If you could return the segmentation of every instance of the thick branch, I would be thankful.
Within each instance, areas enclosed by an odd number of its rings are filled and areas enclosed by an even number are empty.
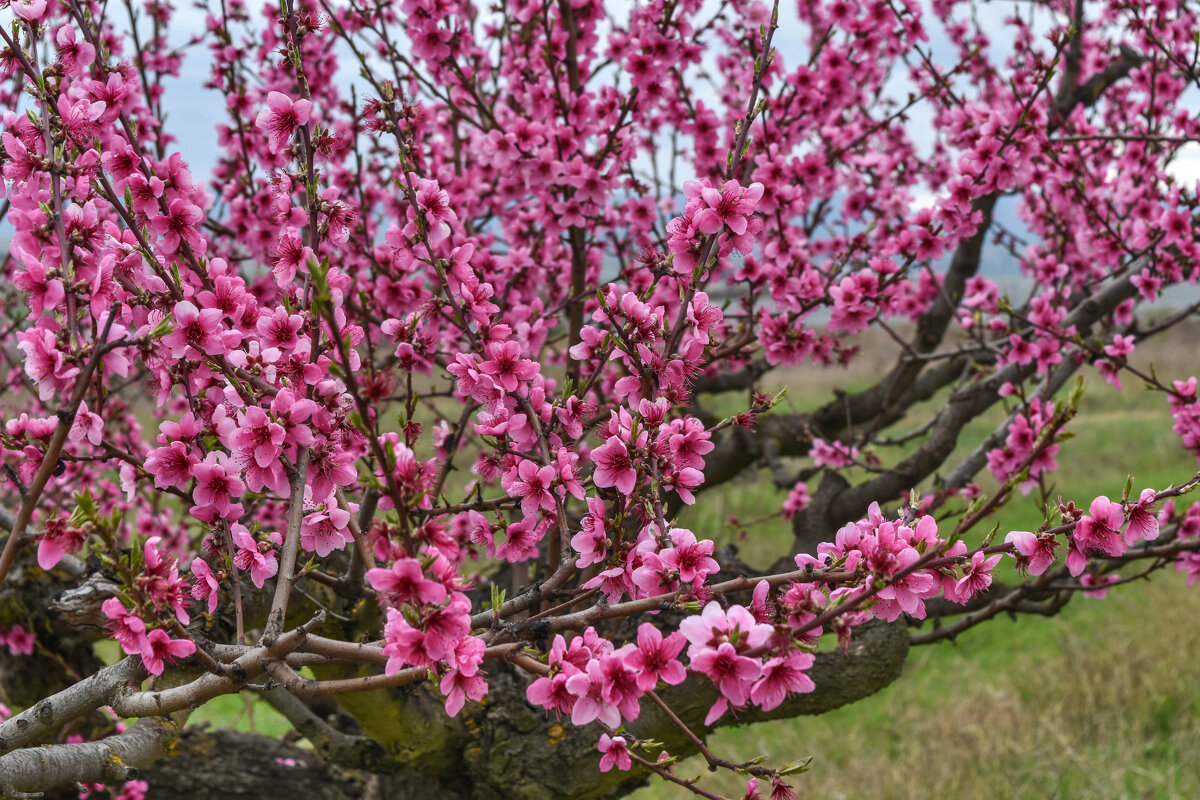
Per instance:
[[[45,699],[0,724],[0,753],[4,753],[53,736],[63,725],[95,709],[114,702],[119,691],[131,684],[139,684],[146,674],[142,667],[140,657],[130,656],[114,665],[107,667],[51,697]]]
[[[0,757],[0,796],[9,797],[15,794],[41,792],[49,788],[80,782],[88,783],[126,780],[136,777],[138,769],[154,761],[166,752],[178,737],[183,722],[164,717],[155,717],[141,720],[123,732],[94,742],[59,744],[17,751]]]

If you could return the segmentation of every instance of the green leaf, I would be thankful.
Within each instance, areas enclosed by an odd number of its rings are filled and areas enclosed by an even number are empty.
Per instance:
[[[808,771],[813,758],[811,755],[807,757],[791,762],[779,768],[778,771],[780,775],[790,775],[801,774]]]
[[[1074,384],[1069,396],[1069,406],[1073,409],[1077,409],[1084,395],[1085,382],[1082,376],[1076,376]]]

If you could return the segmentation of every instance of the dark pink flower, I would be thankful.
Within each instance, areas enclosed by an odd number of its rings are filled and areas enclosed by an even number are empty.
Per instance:
[[[455,717],[462,709],[467,699],[477,702],[488,694],[488,685],[483,675],[477,673],[468,675],[459,670],[455,669],[447,672],[442,678],[439,686],[440,690],[445,697],[445,710],[450,717]]]
[[[209,566],[203,559],[196,557],[191,564],[191,570],[195,579],[191,592],[192,597],[197,600],[208,600],[208,613],[213,615],[218,603],[219,582]]]
[[[637,475],[624,442],[616,436],[610,436],[604,445],[592,451],[592,458],[596,465],[593,477],[596,486],[600,488],[614,487],[623,494],[631,495],[636,485]]]
[[[617,706],[607,701],[604,695],[606,685],[604,673],[598,661],[592,660],[588,662],[586,670],[573,674],[567,680],[566,689],[577,698],[572,710],[571,720],[574,725],[581,726],[596,720],[611,728],[619,727],[621,720],[621,714]]]
[[[168,206],[168,214],[151,217],[150,226],[153,231],[162,237],[162,250],[167,254],[173,254],[178,250],[181,242],[185,242],[194,250],[202,252],[205,248],[198,229],[204,218],[204,213],[202,209],[183,198],[177,198],[172,200]]]
[[[130,612],[117,597],[109,597],[102,605],[102,609],[106,616],[110,620],[108,629],[113,637],[121,646],[125,653],[132,655],[140,655],[147,646],[145,622]]]
[[[988,557],[982,552],[977,552],[972,555],[971,561],[964,569],[964,574],[954,585],[953,598],[947,593],[948,598],[957,602],[964,603],[976,594],[985,590],[991,585],[993,578],[992,571],[1002,558],[1002,554],[998,554]]]
[[[594,497],[587,497],[588,513],[583,516],[580,525],[582,531],[571,538],[571,547],[581,555],[575,564],[580,569],[595,563],[602,563],[607,556],[609,542],[606,527],[605,507],[603,501]]]
[[[266,580],[276,575],[279,567],[273,548],[265,542],[258,542],[242,524],[234,523],[231,527],[232,541],[237,550],[234,556],[234,563],[240,570],[250,573],[252,581],[257,588],[262,588]]]
[[[534,519],[526,518],[509,523],[504,530],[506,541],[497,549],[497,557],[513,563],[518,563],[530,560],[538,556],[538,545],[545,533],[545,525],[538,525]]]
[[[25,373],[38,385],[39,397],[42,401],[47,401],[57,392],[67,391],[74,385],[72,380],[79,372],[79,367],[69,364],[66,353],[59,349],[54,332],[44,328],[34,328],[17,334],[18,343],[17,347],[25,352]]]
[[[367,570],[366,577],[369,583],[381,594],[398,603],[440,604],[446,599],[446,590],[443,584],[425,577],[419,561],[405,557],[397,560],[390,569],[378,568]]]
[[[686,529],[672,528],[668,535],[675,546],[661,551],[658,556],[668,568],[678,570],[680,580],[689,583],[696,581],[703,582],[708,575],[717,573],[720,568],[717,562],[711,557],[715,546],[712,540],[703,540],[698,542],[694,534]]]
[[[1120,582],[1120,575],[1116,574],[1111,574],[1099,577],[1091,574],[1080,575],[1080,585],[1087,587],[1097,587],[1082,591],[1083,596],[1096,599],[1102,599],[1107,596],[1109,584]]]
[[[1080,518],[1075,531],[1074,537],[1080,550],[1085,551],[1092,549],[1114,557],[1122,555],[1127,545],[1121,537],[1120,530],[1126,520],[1124,510],[1120,502],[1112,502],[1105,496],[1099,496],[1093,500],[1090,506],[1090,514]]]
[[[67,519],[55,515],[46,522],[44,532],[39,541],[37,556],[39,566],[46,571],[53,568],[64,556],[75,552],[80,549],[90,536],[85,530],[70,526]]]
[[[1155,492],[1148,488],[1142,491],[1137,501],[1129,505],[1128,512],[1128,524],[1125,534],[1125,541],[1129,546],[1141,540],[1153,540],[1158,538],[1159,532],[1159,524],[1155,509]]]
[[[154,675],[161,675],[164,669],[164,660],[174,661],[189,656],[195,652],[196,648],[195,644],[189,640],[172,640],[164,629],[155,629],[148,635],[144,648],[141,653],[144,665],[149,672]]]
[[[664,638],[659,630],[651,623],[643,623],[638,628],[637,645],[626,652],[625,659],[627,665],[637,673],[639,687],[643,692],[652,691],[660,679],[669,685],[678,685],[687,677],[683,664],[676,659],[686,643],[685,637],[677,631]]]
[[[570,675],[564,672],[560,672],[551,676],[541,677],[530,684],[526,691],[527,698],[530,703],[563,714],[571,712],[577,699],[567,688],[566,684]]]
[[[523,498],[521,505],[522,512],[527,518],[536,516],[539,508],[550,513],[555,512],[555,500],[550,488],[558,474],[555,467],[550,465],[539,467],[535,462],[525,459],[520,462],[517,469],[517,477],[506,488],[510,496],[516,498]]]
[[[1054,536],[1040,537],[1032,532],[1014,531],[1006,535],[1005,542],[1013,546],[1018,570],[1035,576],[1043,574],[1055,560],[1055,552],[1060,544]]]
[[[725,183],[720,190],[690,180],[683,184],[684,193],[691,201],[700,200],[700,207],[692,218],[692,223],[699,232],[710,235],[721,232],[724,227],[739,236],[746,233],[748,226],[747,217],[753,214],[764,192],[764,184],[754,183],[743,189],[736,179]]]
[[[207,308],[201,311],[189,301],[179,301],[174,308],[174,329],[163,338],[163,344],[168,347],[173,358],[185,357],[198,360],[207,355],[223,355],[228,351],[221,336],[223,312],[217,308]]]
[[[219,516],[236,519],[231,513],[235,505],[231,499],[240,496],[245,492],[246,486],[239,476],[239,471],[229,456],[222,452],[213,451],[208,453],[205,460],[194,465],[191,471],[197,483],[192,496],[198,506],[211,506]]]
[[[6,643],[10,651],[14,655],[28,656],[34,653],[35,638],[33,633],[25,629],[20,625],[13,625],[5,637]]]
[[[709,711],[705,724],[710,724],[723,714],[728,702],[737,707],[744,706],[749,698],[752,685],[761,674],[762,666],[757,659],[739,655],[731,642],[723,642],[715,648],[705,648],[691,659],[691,669],[708,677],[720,688],[722,696]]]
[[[494,378],[509,394],[515,392],[521,382],[532,380],[540,371],[539,365],[532,361],[520,358],[521,352],[520,343],[513,341],[488,343],[484,348],[489,360],[480,363],[479,371]]]
[[[167,446],[154,449],[148,455],[145,462],[145,468],[154,478],[154,485],[161,489],[171,487],[184,490],[192,477],[192,470],[200,463],[200,459],[192,453],[187,445],[179,441],[174,441]]]

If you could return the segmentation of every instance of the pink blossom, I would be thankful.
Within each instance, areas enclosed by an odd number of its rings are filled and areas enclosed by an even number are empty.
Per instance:
[[[445,707],[447,714],[451,717],[455,717],[461,710],[467,699],[478,701],[488,694],[488,685],[485,678],[479,674],[467,675],[458,670],[451,670],[442,677],[439,688],[446,698]]]
[[[592,451],[592,458],[597,466],[592,476],[596,486],[600,488],[614,487],[623,494],[631,495],[636,485],[637,473],[630,459],[626,446],[617,436],[610,436],[604,445]]]
[[[7,645],[12,655],[25,656],[33,655],[35,643],[35,638],[34,634],[18,624],[11,627],[4,638]]]
[[[252,581],[256,587],[262,588],[266,580],[273,577],[277,574],[279,566],[272,547],[264,542],[258,542],[242,524],[234,523],[231,527],[232,540],[237,550],[234,556],[234,563],[240,570],[250,573]]]
[[[186,242],[193,250],[204,251],[204,242],[197,229],[205,217],[202,209],[183,198],[177,198],[170,201],[167,214],[153,217],[150,221],[150,226],[153,231],[162,237],[162,250],[169,255],[177,252],[181,243]]]
[[[715,546],[711,539],[698,542],[693,532],[683,529],[674,528],[669,531],[669,538],[675,546],[663,550],[658,554],[664,565],[678,571],[680,580],[689,583],[696,581],[703,582],[707,576],[718,572],[720,568],[718,564],[711,556]]]
[[[1055,552],[1060,544],[1053,535],[1041,537],[1034,533],[1022,531],[1012,531],[1005,537],[1005,543],[1013,546],[1018,570],[1035,576],[1043,574],[1055,560]]]
[[[49,400],[55,393],[69,390],[73,385],[73,379],[79,372],[79,367],[69,365],[65,353],[59,349],[55,335],[52,331],[44,328],[34,328],[17,334],[18,343],[17,347],[25,352],[25,373],[38,385],[39,397],[43,402]]]
[[[894,579],[876,594],[881,600],[894,602],[876,604],[876,615],[888,621],[894,621],[902,612],[920,620],[925,617],[924,599],[932,596],[940,590],[938,578],[919,570],[898,579]],[[912,548],[905,548],[896,557],[893,572],[899,572],[908,567],[920,558],[920,554]]]
[[[686,643],[685,637],[677,631],[664,638],[661,632],[652,623],[643,623],[638,628],[637,645],[625,654],[625,663],[637,673],[638,686],[641,691],[646,692],[653,690],[659,680],[671,685],[679,685],[686,677],[685,667],[676,659]]]
[[[517,469],[517,477],[506,488],[510,496],[522,498],[521,509],[526,517],[536,516],[539,509],[551,513],[555,512],[555,499],[550,489],[558,473],[554,466],[548,465],[539,468],[535,462],[525,459],[520,462]]]
[[[619,602],[623,595],[630,590],[629,579],[624,568],[619,565],[600,572],[584,584],[584,588],[598,588],[609,604]]]
[[[327,511],[306,515],[301,524],[301,545],[304,549],[315,553],[322,558],[328,556],[333,550],[342,550],[354,539],[348,528],[350,513],[336,506],[332,506]]]
[[[148,636],[141,654],[144,666],[152,675],[161,675],[164,669],[164,660],[174,661],[189,656],[195,652],[196,648],[195,644],[189,640],[172,640],[164,629],[154,629]]]
[[[520,384],[531,380],[540,370],[539,365],[532,361],[520,358],[521,350],[519,343],[513,341],[489,343],[484,348],[489,359],[479,366],[480,372],[493,378],[509,393],[515,392]]]
[[[497,550],[497,557],[513,563],[519,563],[536,558],[538,554],[538,545],[545,533],[545,526],[537,524],[535,519],[526,518],[509,523],[504,530],[506,540]]]
[[[532,704],[563,714],[570,713],[576,702],[577,697],[568,690],[566,684],[570,675],[564,672],[560,672],[551,676],[538,678],[527,688],[526,693],[527,700]]]
[[[748,226],[747,217],[753,213],[764,192],[764,186],[760,183],[753,183],[744,189],[734,180],[726,182],[720,190],[692,181],[684,182],[683,189],[690,200],[700,199],[702,203],[692,220],[698,231],[707,234],[719,233],[724,226],[737,235],[745,234]]]
[[[214,451],[208,453],[205,459],[193,466],[192,473],[196,480],[196,486],[193,492],[193,498],[198,506],[211,506],[217,514],[228,519],[236,519],[240,512],[240,504],[232,504],[232,498],[240,496],[245,492],[246,486],[238,475],[238,471],[230,457],[222,452]]]
[[[611,737],[607,734],[602,734],[599,741],[598,750],[604,754],[601,759],[599,768],[601,772],[609,772],[614,766],[623,771],[632,769],[632,762],[625,738],[621,736]]]
[[[382,652],[390,658],[384,672],[392,674],[404,666],[429,667],[444,659],[453,658],[457,648],[470,631],[470,601],[462,593],[453,593],[447,605],[425,615],[420,628],[414,627],[394,608],[388,610],[388,622],[385,628],[385,645]]]
[[[849,466],[859,457],[858,448],[852,446],[848,448],[840,443],[830,443],[820,438],[814,438],[809,454],[816,466],[838,468]]]
[[[976,594],[986,590],[991,585],[993,578],[992,571],[1002,558],[1002,554],[996,554],[988,557],[980,550],[974,553],[969,564],[965,567],[963,576],[954,583],[953,598],[948,592],[947,597],[957,602],[964,603]]]
[[[581,569],[595,563],[601,563],[606,559],[609,542],[606,526],[606,515],[603,501],[595,497],[587,497],[588,513],[584,515],[580,524],[582,530],[571,538],[571,547],[581,555],[575,565]]]
[[[571,720],[574,725],[581,726],[596,720],[611,728],[619,727],[621,720],[621,712],[616,705],[609,702],[605,697],[606,679],[603,668],[597,660],[590,660],[585,670],[571,675],[566,682],[566,689],[577,698],[572,710]]]
[[[1125,534],[1125,541],[1127,545],[1132,545],[1141,540],[1154,540],[1158,538],[1159,532],[1159,524],[1155,509],[1155,492],[1151,489],[1144,489],[1136,502],[1130,504],[1128,508],[1128,524]]]
[[[376,568],[367,571],[366,577],[371,586],[394,602],[440,605],[446,598],[446,587],[439,582],[425,578],[420,562],[411,558],[399,558],[390,569]]]
[[[45,570],[53,569],[64,556],[76,552],[89,538],[87,531],[70,526],[67,519],[56,515],[47,520],[44,531],[39,541],[37,556],[39,566]]]
[[[41,262],[14,245],[13,254],[20,258],[25,267],[25,271],[17,272],[13,280],[15,287],[27,293],[30,311],[33,317],[39,316],[45,311],[52,311],[65,299],[65,292],[61,278],[48,278],[48,270]],[[4,133],[6,150],[10,147],[8,143],[12,138],[10,134]]]
[[[307,125],[311,116],[312,103],[304,98],[294,101],[282,92],[270,91],[267,97],[267,108],[261,110],[256,119],[256,126],[268,133],[268,147],[271,153],[277,153],[283,145],[299,127]]]
[[[32,23],[37,23],[45,13],[47,8],[47,0],[13,0],[11,8],[15,16]]]
[[[432,667],[436,661],[429,658],[423,649],[424,634],[421,630],[412,626],[400,611],[391,607],[387,611],[387,621],[384,627],[384,645],[381,652],[388,658],[385,668],[385,674],[393,674],[408,666],[421,667]]]
[[[174,329],[162,339],[164,345],[170,349],[171,356],[175,358],[184,357],[197,360],[202,359],[205,355],[223,355],[227,350],[220,334],[223,314],[220,309],[214,308],[199,309],[189,301],[179,301],[174,308]]]
[[[109,621],[109,630],[113,637],[121,646],[125,653],[132,655],[140,655],[147,647],[146,629],[145,624],[140,618],[130,612],[117,597],[109,597],[102,605],[102,609]]]
[[[752,685],[750,699],[764,711],[770,711],[782,704],[787,695],[793,693],[807,693],[815,690],[815,685],[805,672],[813,665],[815,658],[812,654],[793,650],[785,656],[778,656],[770,659],[762,665],[762,676]]]
[[[783,504],[783,516],[785,520],[791,520],[794,516],[796,512],[803,510],[808,507],[810,500],[806,485],[803,481],[799,481],[793,486]]]
[[[726,611],[716,602],[709,602],[700,615],[687,617],[680,623],[679,631],[690,643],[688,655],[693,660],[701,651],[715,647],[719,643],[731,641],[743,649],[756,648],[766,643],[772,632],[771,626],[758,623],[750,612],[741,605],[732,605]]]
[[[1075,539],[1079,548],[1084,551],[1091,549],[1097,550],[1109,556],[1119,556],[1124,553],[1126,545],[1120,535],[1120,530],[1126,520],[1124,510],[1120,502],[1112,502],[1105,496],[1099,496],[1093,500],[1090,506],[1090,515],[1085,515],[1079,520],[1075,532]]]
[[[184,442],[174,441],[167,446],[154,449],[148,455],[145,462],[145,468],[153,476],[155,486],[159,488],[173,488],[185,490],[192,477],[192,471],[201,461]]]
[[[193,598],[208,601],[208,614],[214,614],[218,603],[219,582],[207,563],[202,558],[195,558],[191,563],[191,570],[195,579],[191,592]]]
[[[761,673],[762,665],[758,660],[739,655],[734,645],[728,642],[723,642],[715,648],[706,648],[691,658],[691,669],[709,677],[720,689],[722,696],[709,711],[705,724],[710,724],[724,712],[727,702],[737,707],[744,706],[749,698],[752,686]]]
[[[1101,576],[1097,576],[1090,574],[1085,574],[1080,577],[1080,585],[1087,587],[1097,587],[1082,592],[1083,596],[1096,599],[1102,599],[1107,596],[1109,589],[1107,588],[1109,584],[1120,582],[1120,575],[1116,574],[1112,574]]]

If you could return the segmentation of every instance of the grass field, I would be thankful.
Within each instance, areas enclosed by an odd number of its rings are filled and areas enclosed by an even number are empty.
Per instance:
[[[710,743],[719,755],[739,761],[766,754],[772,764],[812,755],[811,772],[795,779],[801,798],[895,800],[941,798],[1053,798],[1060,800],[1200,797],[1200,586],[1188,590],[1182,575],[1168,571],[1112,591],[1105,600],[1077,598],[1055,618],[998,619],[966,633],[955,643],[914,649],[901,679],[880,694],[829,714],[718,731]],[[1135,476],[1135,490],[1181,482],[1197,468],[1172,431],[1166,400],[1126,379],[1126,391],[1117,395],[1087,368],[1089,389],[1059,460],[1057,491],[1086,505],[1096,494],[1120,495],[1127,473]],[[766,482],[749,480],[688,510],[683,523],[728,542],[739,534],[723,522],[732,513],[745,523],[783,500]],[[1195,375],[1200,363],[1188,342],[1200,341],[1195,327],[1141,348],[1141,363],[1153,362],[1163,375]],[[750,529],[740,548],[751,563],[769,563],[791,539],[787,524],[775,518]],[[829,376],[798,371],[783,377],[796,410],[808,409],[828,397]],[[1034,529],[1042,517],[1032,498],[1019,498],[999,513],[1002,530]],[[964,431],[956,456],[967,452],[1005,416],[999,408]],[[632,795],[637,800],[672,800],[690,795],[678,787],[656,783]],[[738,799],[746,786],[739,776],[722,773],[709,777],[709,788]],[[886,364],[886,354],[872,354],[871,362],[842,377],[854,384]],[[683,776],[704,774],[704,763],[695,757],[679,767]]]

